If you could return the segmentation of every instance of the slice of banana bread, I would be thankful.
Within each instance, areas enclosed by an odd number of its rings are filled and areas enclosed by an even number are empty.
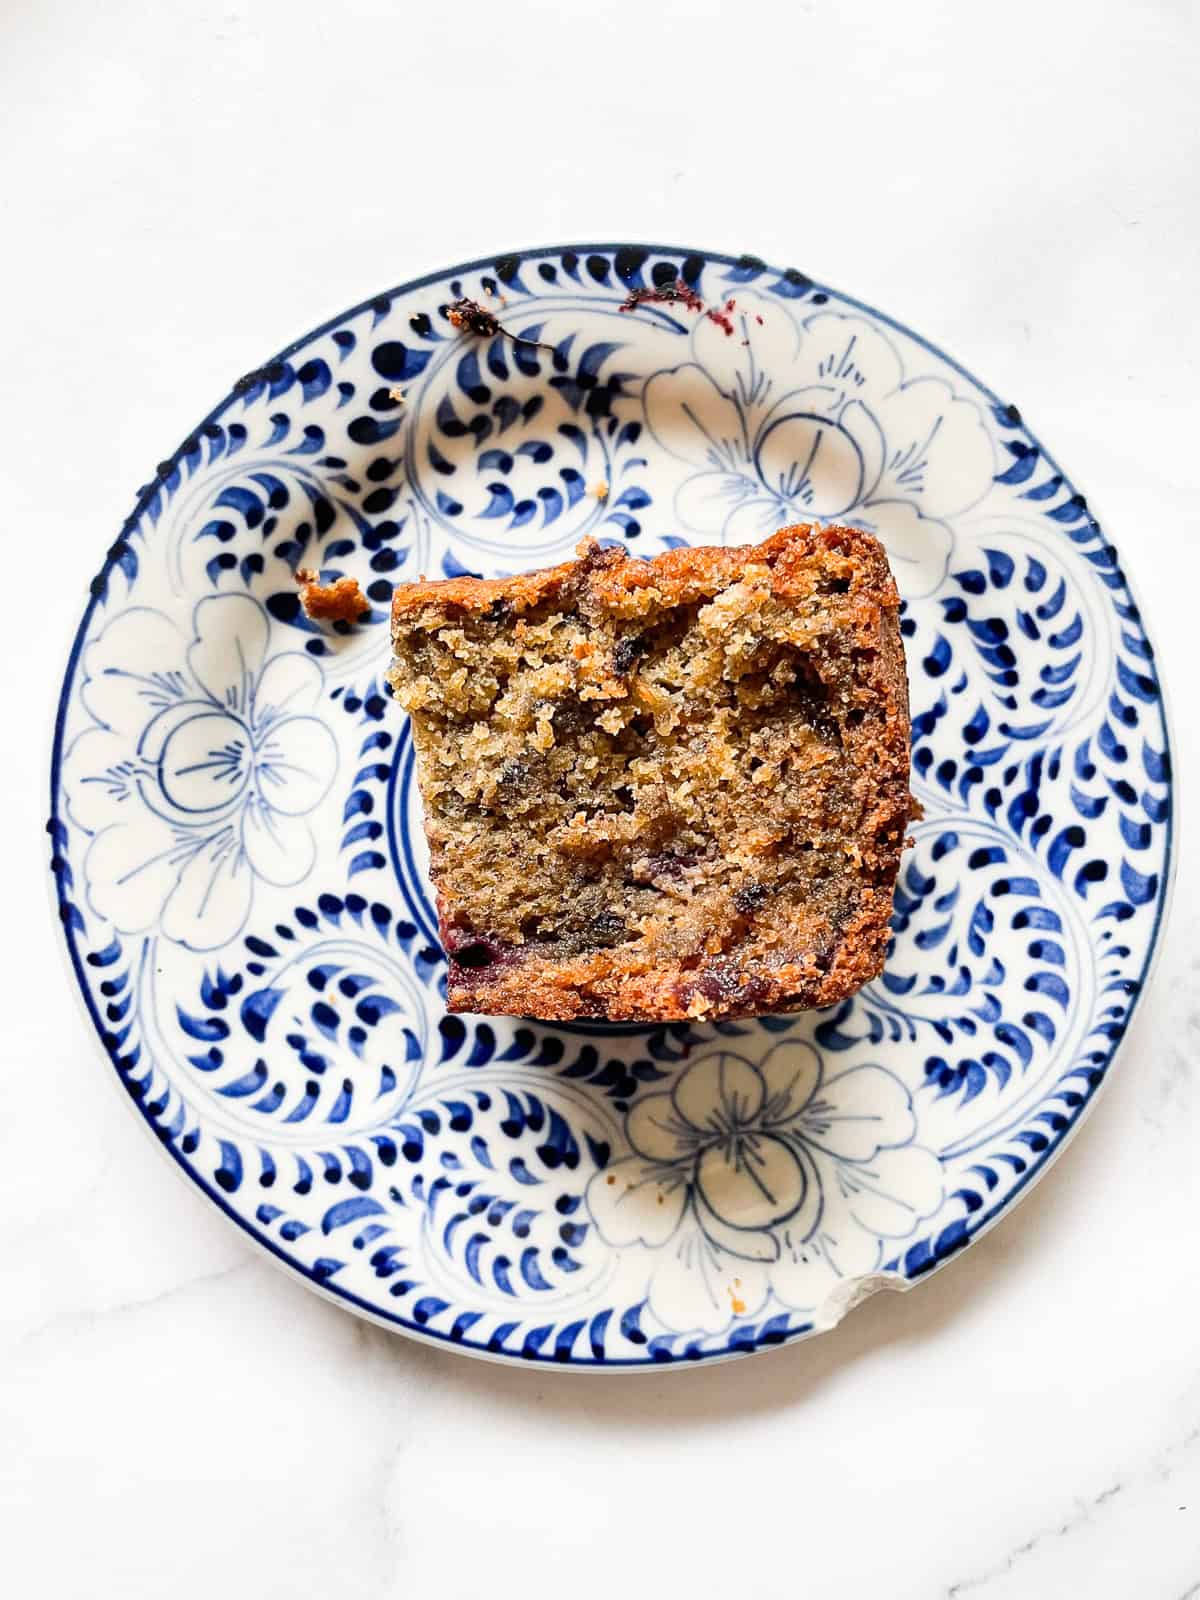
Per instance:
[[[590,543],[575,562],[502,580],[464,578],[402,586],[394,592],[392,687],[411,719],[453,1010],[565,1020],[580,1017],[649,1021],[750,1015],[830,1005],[879,974],[884,960],[896,873],[910,815],[907,689],[895,586],[881,544],[861,530],[786,527],[756,547],[675,549],[646,562]]]

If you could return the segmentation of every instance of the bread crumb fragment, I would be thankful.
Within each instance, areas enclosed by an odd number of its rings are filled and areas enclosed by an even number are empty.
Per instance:
[[[362,591],[356,577],[342,577],[329,584],[320,584],[318,571],[308,568],[298,568],[295,573],[296,582],[301,586],[300,598],[306,616],[313,621],[358,621],[370,611],[370,603]]]

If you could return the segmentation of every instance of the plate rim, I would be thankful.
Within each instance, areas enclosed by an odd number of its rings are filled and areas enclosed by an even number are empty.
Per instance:
[[[65,723],[77,668],[90,623],[120,555],[119,548],[198,434],[240,400],[244,376],[194,425],[142,486],[89,587],[85,610],[70,633],[61,678],[51,689],[54,714],[49,726],[49,814],[43,829],[50,839],[50,858],[43,879],[57,935],[54,940],[93,1046],[109,1068],[104,1077],[181,1181],[196,1189],[285,1276],[299,1279],[309,1291],[390,1333],[476,1359],[519,1369],[591,1374],[657,1372],[708,1366],[793,1346],[837,1327],[846,1313],[829,1323],[809,1324],[756,1341],[670,1357],[569,1356],[487,1348],[389,1314],[345,1287],[320,1280],[310,1269],[253,1228],[181,1153],[159,1135],[117,1072],[103,1037],[105,1031],[83,972],[74,931],[63,915],[66,898],[55,865],[55,830],[63,825],[59,801]],[[1181,777],[1177,766],[1173,701],[1158,666],[1158,654],[1125,549],[1116,544],[1124,585],[1137,608],[1139,625],[1154,659],[1169,776],[1162,887],[1135,991],[1097,1076],[1068,1127],[977,1226],[966,1233],[952,1250],[933,1255],[913,1272],[881,1273],[864,1300],[883,1287],[906,1293],[934,1275],[1008,1216],[1072,1143],[1107,1084],[1159,965],[1178,878]],[[748,251],[739,255],[692,246],[624,240],[549,243],[499,251],[439,268],[379,291],[317,324],[245,374],[255,376],[367,311],[438,282],[515,261],[518,265],[546,256],[635,250],[654,255],[703,257],[703,262],[735,267],[749,260],[782,277],[785,270]],[[873,305],[814,278],[810,286],[902,335],[946,365],[997,408],[1010,404],[944,349]],[[1017,426],[1071,495],[1080,492],[1019,411]]]

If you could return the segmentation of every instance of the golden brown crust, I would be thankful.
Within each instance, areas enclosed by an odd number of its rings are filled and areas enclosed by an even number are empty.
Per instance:
[[[397,588],[392,613],[398,690],[413,711],[442,934],[450,960],[449,1009],[565,1020],[581,1016],[644,1022],[751,1015],[834,1004],[880,973],[886,949],[895,878],[910,816],[907,683],[898,620],[898,594],[881,545],[859,529],[798,526],[781,530],[756,547],[675,549],[648,561],[631,560],[621,550],[582,546],[580,560],[505,579],[458,578]],[[428,679],[418,679],[413,661],[428,639],[462,635],[477,623],[525,637],[526,620],[561,609],[575,621],[572,703],[594,722],[628,692],[593,661],[592,637],[611,640],[613,629],[650,630],[672,615],[713,615],[750,588],[790,653],[828,672],[826,717],[837,725],[825,746],[801,741],[791,759],[805,768],[791,799],[792,830],[755,843],[753,808],[743,805],[728,845],[742,865],[732,876],[720,840],[690,873],[697,912],[682,911],[664,934],[644,906],[655,889],[629,888],[642,921],[625,905],[621,912],[642,934],[611,947],[497,932],[496,894],[475,896],[461,868],[461,802],[439,810],[427,768]],[[643,861],[614,840],[627,817],[598,817],[579,812],[579,851],[617,855],[625,874],[602,882],[644,885]],[[467,674],[462,727],[487,729],[496,709],[487,695],[473,703],[478,675]],[[762,849],[762,883],[792,894],[763,907],[754,897],[762,886],[742,869]],[[789,858],[798,848],[806,826],[819,844],[818,856]],[[671,861],[672,835],[658,836],[650,862]],[[515,820],[509,850],[519,859],[529,840]],[[562,897],[567,902],[586,878],[573,879],[563,865]],[[834,863],[829,877],[806,878],[816,859]],[[673,863],[650,882],[671,895]],[[705,901],[701,892],[721,873],[729,879]],[[733,715],[731,741],[742,725]]]
[[[822,528],[801,524],[781,529],[757,546],[723,547],[681,547],[663,552],[650,560],[630,560],[621,549],[600,547],[594,540],[582,543],[577,559],[509,577],[488,579],[466,576],[397,585],[392,598],[392,628],[410,626],[415,620],[447,616],[453,609],[482,614],[502,599],[518,613],[587,585],[598,602],[620,605],[620,594],[652,594],[660,606],[678,605],[714,594],[738,578],[749,564],[762,563],[771,569],[773,592],[783,599],[810,592],[803,559],[815,546],[847,559],[863,576],[862,597],[878,606],[897,607],[899,597],[881,544],[862,530],[836,526]]]
[[[306,615],[312,620],[356,622],[370,611],[370,603],[362,592],[358,580],[352,577],[342,577],[327,585],[319,584],[316,573],[306,569],[299,569],[295,575],[301,586],[301,602]]]

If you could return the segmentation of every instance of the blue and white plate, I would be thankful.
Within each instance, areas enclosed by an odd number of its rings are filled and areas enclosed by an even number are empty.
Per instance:
[[[1137,1000],[1161,927],[1171,856],[1171,764],[1153,653],[1114,546],[1017,410],[920,338],[856,301],[757,259],[660,247],[584,246],[527,251],[462,266],[382,294],[321,327],[242,379],[155,473],[95,577],[62,687],[52,769],[52,866],[72,970],[117,1079],[170,1158],[243,1230],[306,1281],[380,1323],[478,1355],[613,1369],[751,1353],[829,1326],[870,1289],[926,1276],[993,1221],[1055,1157],[1101,1085]],[[740,542],[807,519],[854,522],[884,539],[900,586],[912,692],[914,787],[926,813],[903,865],[885,976],[833,1011],[750,1023],[572,1027],[447,1015],[407,725],[385,688],[391,587],[418,574],[506,573],[562,559],[588,533],[647,556],[676,543]],[[360,626],[314,627],[300,611],[293,571],[357,576],[372,605]],[[459,333],[444,312],[461,295],[480,301],[518,340]]]

